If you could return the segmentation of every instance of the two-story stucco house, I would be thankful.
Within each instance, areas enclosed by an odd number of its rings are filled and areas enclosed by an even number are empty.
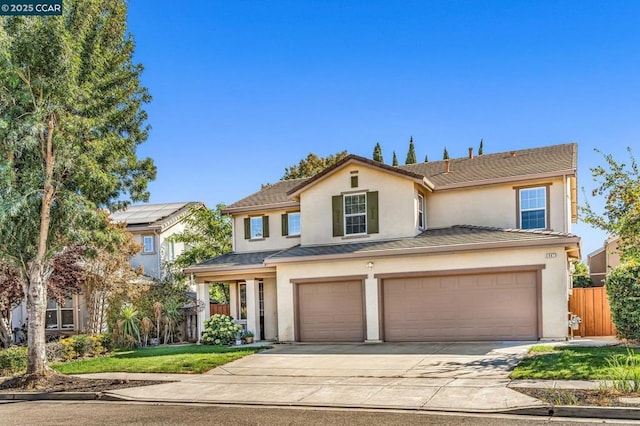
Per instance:
[[[487,155],[463,158],[393,167],[352,155],[311,178],[278,182],[230,205],[224,212],[234,219],[234,251],[185,270],[195,278],[199,297],[207,304],[209,282],[226,282],[231,285],[231,315],[262,339],[276,339],[283,342],[343,342],[564,339],[567,335],[567,309],[570,261],[580,258],[580,239],[571,233],[571,224],[576,222],[576,144],[566,144]],[[206,311],[198,318],[201,322],[209,315]]]
[[[184,251],[184,244],[172,242],[168,240],[170,236],[183,231],[186,227],[184,220],[189,214],[192,207],[205,207],[201,202],[181,202],[177,203],[131,205],[127,209],[111,213],[112,222],[126,223],[126,230],[132,233],[136,241],[142,244],[142,251],[129,262],[136,268],[142,267],[144,276],[151,279],[162,279],[166,262],[172,261]],[[71,295],[62,304],[52,299],[48,301],[46,317],[46,324],[47,332],[55,334],[75,334],[85,331],[87,320],[86,302],[83,295]],[[13,328],[20,328],[27,319],[26,305],[24,301],[20,306],[15,308],[12,315],[12,324]]]

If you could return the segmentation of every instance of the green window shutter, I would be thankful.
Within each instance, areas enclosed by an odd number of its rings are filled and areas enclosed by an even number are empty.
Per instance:
[[[379,233],[379,225],[378,218],[379,214],[378,201],[378,191],[367,192],[367,234]]]
[[[244,239],[250,239],[251,235],[250,218],[245,218],[244,221]]]
[[[332,196],[332,212],[333,234],[334,237],[344,235],[344,226],[343,203],[343,199],[342,195]]]
[[[287,236],[289,235],[288,228],[288,213],[287,215],[286,213],[281,215],[282,231],[282,236]]]
[[[267,216],[263,216],[263,236],[264,238],[268,238],[269,236],[269,217]]]

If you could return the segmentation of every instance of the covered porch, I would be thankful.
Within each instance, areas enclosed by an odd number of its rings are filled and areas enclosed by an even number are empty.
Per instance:
[[[270,251],[254,253],[229,253],[215,258],[185,270],[191,276],[196,288],[197,299],[203,303],[205,308],[198,312],[198,330],[204,330],[204,321],[210,317],[210,286],[214,283],[221,283],[229,286],[230,316],[245,329],[252,332],[255,340],[277,340],[278,336],[277,327],[277,311],[276,270],[274,266],[268,267],[264,266],[264,259],[275,252]]]

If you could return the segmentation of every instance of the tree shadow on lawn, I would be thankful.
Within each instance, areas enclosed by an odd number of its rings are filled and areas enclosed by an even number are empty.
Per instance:
[[[249,348],[235,347],[212,346],[200,345],[180,345],[178,346],[154,347],[140,348],[132,350],[119,352],[116,352],[110,357],[123,359],[144,358],[162,356],[184,355],[195,354],[220,354],[242,352],[254,353],[269,348],[268,346],[262,347],[253,347]]]

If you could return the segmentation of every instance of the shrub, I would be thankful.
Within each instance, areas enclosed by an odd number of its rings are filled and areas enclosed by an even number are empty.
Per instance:
[[[609,372],[612,378],[611,386],[614,389],[624,393],[633,393],[640,392],[640,362],[635,352],[627,348],[627,355],[614,355],[607,358],[607,363],[609,368]]]
[[[54,341],[46,343],[46,353],[48,361],[52,362],[57,361],[62,361],[66,360],[65,353],[65,346],[59,341]]]
[[[0,351],[0,375],[12,375],[20,373],[27,369],[27,347],[14,346]]]
[[[616,327],[619,338],[634,340],[640,340],[640,264],[636,261],[631,261],[620,265],[612,270],[612,271],[607,277],[605,283],[609,300],[611,311],[613,321]]]
[[[236,336],[240,336],[242,329],[240,325],[234,323],[233,318],[226,315],[216,314],[205,320],[205,328],[200,339],[203,344],[218,345],[230,345],[235,341]]]

